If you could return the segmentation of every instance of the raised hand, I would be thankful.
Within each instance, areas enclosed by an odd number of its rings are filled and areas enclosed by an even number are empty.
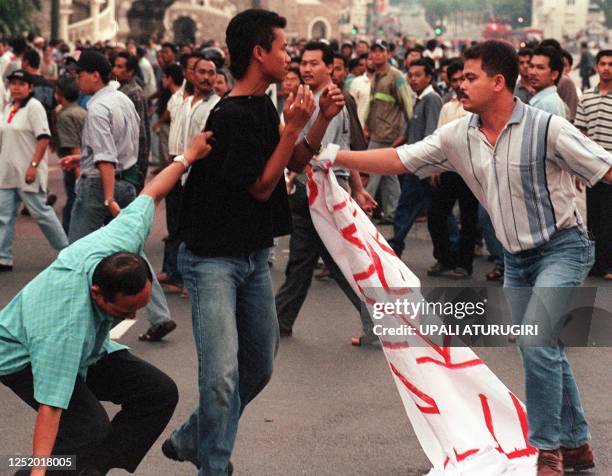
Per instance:
[[[294,97],[292,92],[287,99],[283,110],[283,114],[286,126],[286,127],[295,131],[301,131],[312,115],[316,107],[312,92],[308,86],[300,85]]]
[[[324,117],[329,120],[338,114],[343,108],[345,104],[344,97],[341,91],[337,86],[330,84],[323,91],[319,100],[319,104],[320,114]]]

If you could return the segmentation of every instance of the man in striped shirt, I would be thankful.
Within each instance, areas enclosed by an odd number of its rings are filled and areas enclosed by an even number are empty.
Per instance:
[[[596,57],[596,68],[599,75],[599,85],[586,91],[578,107],[575,125],[591,139],[608,151],[612,153],[612,93],[612,50],[601,50]],[[596,243],[595,256],[595,263],[592,270],[592,274],[603,277],[607,280],[612,280],[612,215],[610,205],[612,201],[612,185],[600,182],[587,191],[587,221],[589,229],[593,235]]]
[[[408,171],[422,178],[441,171],[454,171],[460,174],[477,198],[491,215],[496,234],[505,249],[505,286],[511,291],[522,287],[529,295],[508,292],[514,320],[521,322],[547,318],[541,324],[560,330],[572,296],[571,288],[581,286],[593,262],[593,244],[587,237],[576,209],[574,177],[578,177],[591,187],[602,180],[612,183],[612,156],[564,119],[526,105],[514,98],[513,93],[518,73],[518,57],[510,44],[493,40],[481,43],[466,51],[461,103],[470,115],[446,125],[416,144],[365,152],[338,152],[334,165],[377,174],[396,174]],[[594,466],[589,433],[577,386],[559,336],[553,332],[535,345],[520,341],[526,376],[526,398],[529,428],[529,443],[539,449],[538,476],[563,475],[564,468],[589,468]],[[532,312],[541,301],[545,305],[546,313]]]

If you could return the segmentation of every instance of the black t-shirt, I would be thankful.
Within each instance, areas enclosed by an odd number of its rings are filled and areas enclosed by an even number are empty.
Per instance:
[[[246,189],[261,176],[266,164],[279,142],[279,118],[274,106],[268,96],[225,96],[212,110],[205,128],[214,132],[214,146],[209,156],[195,164],[192,168],[185,186],[181,216],[181,236],[190,252],[200,256],[243,256],[273,245],[273,237],[291,233],[291,218],[284,180],[279,181],[269,200],[257,201]]]

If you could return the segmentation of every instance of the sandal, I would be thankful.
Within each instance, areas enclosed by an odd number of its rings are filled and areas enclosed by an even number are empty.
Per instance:
[[[502,281],[504,277],[504,269],[497,267],[490,272],[486,274],[486,280],[489,281]]]
[[[144,334],[139,335],[138,339],[142,341],[151,342],[156,342],[162,339],[176,328],[178,326],[174,320],[169,320],[155,326],[151,326]]]
[[[604,274],[603,279],[607,281],[612,281],[612,272]]]

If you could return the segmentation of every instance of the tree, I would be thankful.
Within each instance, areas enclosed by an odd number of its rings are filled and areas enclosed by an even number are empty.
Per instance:
[[[31,30],[33,26],[31,14],[34,8],[41,9],[40,0],[0,0],[0,36],[7,37],[11,37],[20,35],[27,31]]]

